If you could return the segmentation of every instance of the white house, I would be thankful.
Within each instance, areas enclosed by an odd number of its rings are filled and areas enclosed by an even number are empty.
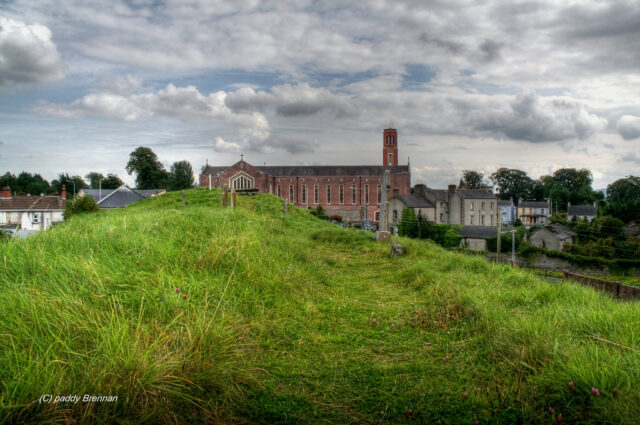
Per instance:
[[[0,227],[19,230],[35,231],[48,229],[53,224],[64,221],[63,215],[66,205],[66,190],[63,184],[62,196],[33,196],[29,195],[25,196],[13,196],[9,187],[3,187],[0,193]]]
[[[507,226],[512,224],[516,221],[517,215],[517,209],[514,204],[512,197],[510,200],[498,200],[498,206],[500,210],[502,224]]]

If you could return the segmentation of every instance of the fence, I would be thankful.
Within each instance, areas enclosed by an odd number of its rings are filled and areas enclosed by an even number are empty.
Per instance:
[[[595,288],[612,295],[616,298],[630,300],[640,300],[640,287],[626,285],[616,281],[610,281],[564,271],[563,273],[564,277]]]

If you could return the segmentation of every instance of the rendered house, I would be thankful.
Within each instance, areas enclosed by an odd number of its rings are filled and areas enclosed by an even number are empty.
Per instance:
[[[64,221],[63,215],[66,205],[66,189],[63,184],[61,196],[33,196],[29,195],[25,196],[13,196],[10,188],[3,187],[0,194],[0,226],[15,231],[33,231],[46,230],[54,224]]]
[[[517,215],[525,227],[538,226],[544,226],[550,223],[549,219],[551,216],[551,207],[549,201],[528,201],[520,200],[518,204]]]
[[[382,179],[386,170],[391,171],[391,189],[401,195],[410,195],[410,165],[398,165],[398,134],[396,129],[388,128],[383,131],[382,150],[382,165],[358,165],[344,166],[340,165],[318,166],[254,166],[243,159],[230,166],[215,166],[205,165],[199,177],[199,186],[204,187],[220,187],[225,186],[237,189],[254,189],[261,193],[271,193],[299,207],[308,208],[323,207],[328,215],[339,215],[346,221],[353,223],[378,222],[382,189]]]
[[[459,232],[462,237],[461,243],[461,247],[464,247],[473,250],[483,251],[487,249],[486,240],[490,238],[497,237],[497,226],[492,227],[490,226],[472,226],[463,226]]]
[[[498,202],[497,197],[486,189],[460,189],[453,185],[449,185],[447,190],[441,189],[431,189],[419,184],[414,187],[414,193],[408,197],[396,193],[391,200],[390,209],[392,216],[391,223],[393,224],[396,217],[398,224],[402,217],[402,210],[407,207],[413,208],[416,214],[420,214],[428,220],[438,224],[445,223],[455,225],[461,224],[467,226],[497,226]]]
[[[585,219],[590,222],[597,217],[597,207],[595,201],[592,205],[571,205],[571,203],[568,203],[567,214],[567,220],[580,219]]]
[[[517,217],[517,209],[514,204],[512,197],[510,200],[499,200],[498,204],[500,211],[502,224],[507,226],[512,224],[516,221]]]

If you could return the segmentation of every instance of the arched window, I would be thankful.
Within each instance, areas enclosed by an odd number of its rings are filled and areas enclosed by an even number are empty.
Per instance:
[[[246,174],[244,173],[239,173],[231,178],[231,187],[235,189],[249,189],[254,187],[254,179]]]

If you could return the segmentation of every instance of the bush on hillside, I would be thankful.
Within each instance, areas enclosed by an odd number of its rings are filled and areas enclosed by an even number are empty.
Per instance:
[[[413,208],[408,207],[403,209],[402,216],[398,226],[398,232],[400,236],[405,236],[415,238],[418,236],[418,219],[413,209]]]
[[[446,231],[443,236],[443,241],[442,246],[446,248],[456,248],[460,247],[460,242],[462,238],[459,232],[460,226],[451,226]]]
[[[322,205],[318,205],[318,207],[314,209],[310,209],[310,213],[315,216],[325,221],[329,219],[329,217],[325,212],[324,207],[323,209]]]
[[[77,214],[91,212],[95,212],[99,210],[99,207],[94,200],[90,195],[86,195],[82,196],[76,196],[73,200],[68,201],[64,212],[64,216],[65,220],[69,219],[72,216]]]

